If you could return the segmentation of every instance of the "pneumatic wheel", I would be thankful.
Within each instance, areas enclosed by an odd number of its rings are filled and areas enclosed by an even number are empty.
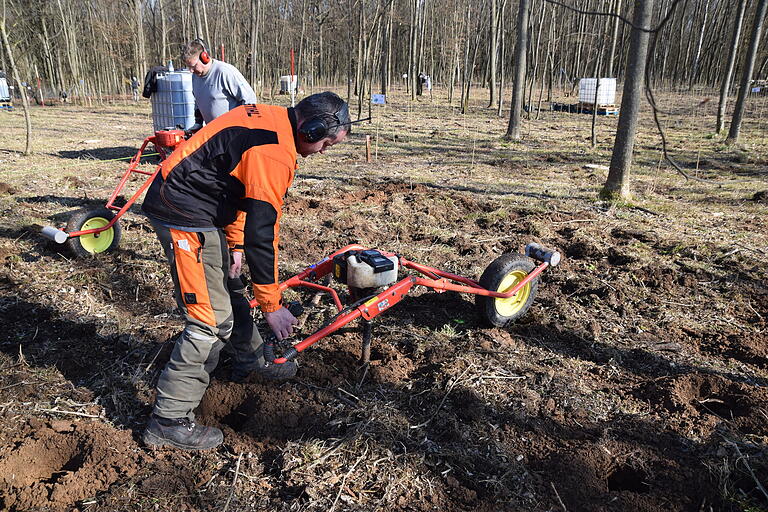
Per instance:
[[[489,324],[498,327],[505,327],[525,315],[533,302],[537,291],[539,278],[537,276],[527,284],[513,296],[505,299],[476,295],[476,307],[482,319]],[[536,267],[531,259],[518,253],[508,253],[499,257],[490,264],[483,273],[479,281],[480,286],[490,291],[505,292],[511,289],[528,275]]]
[[[68,238],[66,244],[76,257],[86,257],[115,249],[119,244],[121,237],[121,228],[117,222],[108,229],[101,232]],[[95,209],[85,209],[77,211],[70,217],[66,228],[67,232],[90,230],[105,227],[114,217],[114,213],[108,209],[103,207]]]

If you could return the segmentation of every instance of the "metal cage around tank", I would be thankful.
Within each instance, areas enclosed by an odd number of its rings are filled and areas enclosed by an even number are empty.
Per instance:
[[[156,90],[151,96],[153,127],[155,131],[177,128],[188,129],[195,124],[194,113],[195,104],[192,89],[192,73],[183,70],[163,73],[157,76],[157,85]]]
[[[4,76],[0,76],[0,103],[9,102],[11,101],[11,97],[9,88],[7,80]]]

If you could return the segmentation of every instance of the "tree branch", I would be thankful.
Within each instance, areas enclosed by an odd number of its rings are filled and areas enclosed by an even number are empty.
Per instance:
[[[613,17],[617,18],[634,29],[640,30],[644,32],[655,33],[662,29],[670,18],[680,0],[674,0],[666,16],[661,20],[656,28],[648,29],[644,27],[635,26],[631,21],[617,13],[613,13],[596,11],[588,11],[577,8],[556,0],[545,0],[546,2],[563,7],[569,10],[580,14]]]

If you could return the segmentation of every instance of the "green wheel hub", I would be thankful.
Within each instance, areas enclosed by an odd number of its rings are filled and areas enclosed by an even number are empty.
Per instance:
[[[110,228],[101,232],[88,234],[80,236],[80,243],[84,250],[92,254],[100,253],[109,249],[114,239],[114,229]],[[87,220],[81,227],[82,231],[101,228],[109,224],[109,220],[102,217],[94,217]]]
[[[524,286],[513,296],[505,299],[496,298],[494,304],[498,314],[507,317],[512,316],[520,311],[526,304],[531,292],[531,285],[529,283]],[[496,291],[504,293],[510,290],[526,277],[527,272],[520,270],[515,270],[504,277]]]

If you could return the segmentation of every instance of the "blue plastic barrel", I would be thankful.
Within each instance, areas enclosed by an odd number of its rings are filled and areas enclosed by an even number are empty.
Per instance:
[[[194,125],[194,98],[192,90],[192,75],[189,71],[181,70],[182,71],[169,72],[157,75],[157,88],[151,97],[153,125],[155,131],[159,130],[179,127],[186,129]]]
[[[11,98],[10,97],[10,93],[6,78],[4,77],[0,77],[0,102],[9,102]]]

